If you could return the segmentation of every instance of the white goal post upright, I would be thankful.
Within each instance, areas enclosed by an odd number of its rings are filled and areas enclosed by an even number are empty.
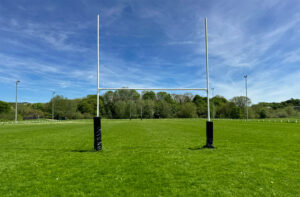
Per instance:
[[[205,18],[205,39],[206,55],[206,72],[207,86],[207,90],[206,88],[207,94],[207,109],[208,109],[207,113],[208,117],[208,121],[210,121],[210,106],[209,91],[209,76],[208,61],[208,47],[207,32],[207,18]]]
[[[94,149],[97,151],[102,150],[102,145],[101,128],[101,119],[99,115],[99,13],[97,16],[97,113],[93,120],[94,120]]]
[[[97,16],[97,117],[99,117],[99,13]]]
[[[207,30],[207,18],[205,18],[205,37],[206,59],[206,88],[100,88],[99,83],[99,13],[97,16],[97,115],[94,119],[94,147],[97,151],[102,149],[101,132],[101,119],[99,115],[99,91],[102,90],[125,90],[123,89],[130,90],[143,90],[147,91],[156,90],[177,90],[202,91],[206,91],[207,95],[207,115],[206,130],[207,144],[203,147],[208,148],[214,148],[212,144],[213,132],[213,124],[210,120],[210,108],[209,87],[209,77],[208,56],[208,51]]]

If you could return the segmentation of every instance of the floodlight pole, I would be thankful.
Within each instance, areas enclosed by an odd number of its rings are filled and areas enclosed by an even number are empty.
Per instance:
[[[54,99],[55,91],[53,91],[52,94],[52,120],[54,120]]]
[[[17,123],[17,89],[18,83],[21,81],[17,80],[16,83],[16,97],[15,110],[15,123]]]
[[[245,100],[246,104],[245,102],[246,108],[246,121],[248,121],[248,104],[247,91],[247,77],[249,76],[246,75],[244,76],[245,80],[245,84],[246,96]]]

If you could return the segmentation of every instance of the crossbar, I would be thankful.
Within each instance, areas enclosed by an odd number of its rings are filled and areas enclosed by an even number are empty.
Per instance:
[[[183,90],[200,90],[205,91],[208,89],[204,88],[98,88],[98,90],[180,90],[178,91]]]

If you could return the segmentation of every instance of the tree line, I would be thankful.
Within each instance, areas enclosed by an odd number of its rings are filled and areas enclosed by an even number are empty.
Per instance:
[[[115,119],[144,118],[148,119],[155,118],[207,118],[207,98],[189,93],[181,94],[172,94],[164,92],[143,91],[141,94],[134,90],[130,90],[122,89],[123,90],[108,91],[99,97],[100,115],[102,118]],[[278,103],[266,103],[264,102],[252,105],[250,99],[243,96],[236,96],[229,100],[221,96],[217,95],[210,99],[210,109],[212,118],[223,118],[238,119],[245,118],[246,114],[246,104],[247,102],[249,118],[273,118],[300,117],[300,99],[292,99]],[[68,99],[58,94],[47,103],[18,103],[18,117],[20,120],[46,118],[48,119],[52,117],[52,106],[54,106],[54,118],[59,120],[68,119],[88,119],[96,116],[96,95],[89,95],[83,98],[75,99]],[[0,100],[0,120],[14,120],[14,103],[8,103]]]

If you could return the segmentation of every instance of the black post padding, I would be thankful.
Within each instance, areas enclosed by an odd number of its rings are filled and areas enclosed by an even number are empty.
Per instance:
[[[102,146],[101,131],[101,118],[99,117],[94,117],[94,149],[97,151],[102,150]]]
[[[206,141],[206,146],[205,144],[204,148],[214,148],[213,143],[213,122],[207,121],[206,124],[206,136],[207,140]]]

